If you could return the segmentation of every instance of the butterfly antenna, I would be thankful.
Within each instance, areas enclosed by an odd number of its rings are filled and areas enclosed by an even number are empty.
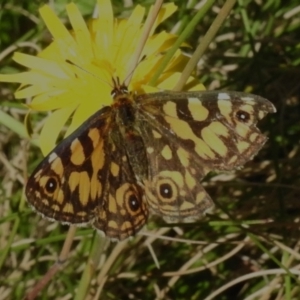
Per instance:
[[[142,57],[141,58],[138,62],[137,64],[126,77],[124,81],[123,80],[123,85],[126,86],[128,86],[131,78],[132,78],[133,73],[135,72],[140,63],[146,59],[146,55],[142,55],[144,56]]]
[[[114,87],[116,83],[116,82],[113,78],[113,84],[114,84],[113,86],[108,82],[99,77],[93,73],[76,64],[71,61],[67,59],[66,62],[67,63],[68,63],[76,67],[90,75],[96,78],[102,82],[106,84],[112,88],[114,88]]]

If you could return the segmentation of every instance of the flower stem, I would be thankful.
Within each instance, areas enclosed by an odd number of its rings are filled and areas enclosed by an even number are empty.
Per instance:
[[[175,87],[174,90],[179,91],[182,89],[188,78],[194,69],[200,59],[215,36],[229,14],[232,8],[236,2],[236,0],[227,0],[214,21],[211,25],[206,34],[199,45],[183,71],[180,78]]]
[[[182,44],[190,35],[193,31],[195,27],[215,2],[214,0],[208,0],[196,14],[180,35],[174,44],[172,48],[168,51],[159,67],[157,69],[149,84],[150,85],[154,87],[159,77],[162,73],[174,55],[177,50]]]

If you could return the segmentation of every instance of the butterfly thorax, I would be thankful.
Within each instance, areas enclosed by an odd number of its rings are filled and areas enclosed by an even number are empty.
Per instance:
[[[143,139],[141,135],[135,120],[136,116],[136,112],[135,103],[132,94],[127,94],[121,93],[114,96],[114,102],[112,106],[114,112],[115,122],[117,126],[120,136],[121,147],[125,147],[128,160],[138,182],[139,183],[148,177],[148,172],[147,165],[144,164],[147,159],[146,150]]]

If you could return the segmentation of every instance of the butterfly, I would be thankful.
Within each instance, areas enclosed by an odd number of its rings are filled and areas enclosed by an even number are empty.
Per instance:
[[[112,92],[113,101],[111,106],[105,106],[95,113],[76,130],[59,144],[54,149],[37,167],[28,180],[26,188],[26,194],[29,204],[39,213],[51,220],[56,220],[63,223],[80,225],[89,224],[107,237],[114,240],[122,240],[135,234],[144,226],[150,213],[158,215],[168,222],[188,222],[196,220],[213,207],[213,202],[201,184],[201,180],[210,171],[229,171],[241,167],[259,151],[267,139],[255,125],[268,113],[274,113],[276,109],[271,102],[259,96],[238,92],[211,91],[165,92],[137,95],[129,92],[126,86],[115,80]]]

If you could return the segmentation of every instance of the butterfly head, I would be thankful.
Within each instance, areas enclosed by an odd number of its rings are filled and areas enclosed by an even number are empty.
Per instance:
[[[129,94],[129,92],[127,86],[126,87],[125,83],[120,83],[120,80],[118,76],[115,80],[115,78],[112,78],[113,82],[113,88],[111,92],[111,95],[114,100],[120,97],[121,96],[125,96]]]

